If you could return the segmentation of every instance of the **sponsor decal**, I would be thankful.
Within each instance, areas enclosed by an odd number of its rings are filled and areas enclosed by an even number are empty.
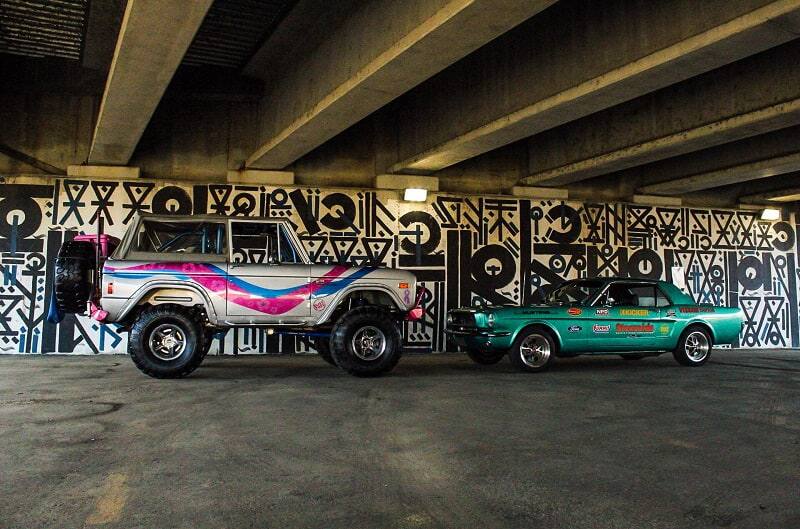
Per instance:
[[[669,317],[674,317],[676,316],[676,312],[674,310],[670,310],[666,312],[666,316]]]
[[[715,307],[705,306],[696,306],[694,307],[680,307],[680,313],[715,313]]]
[[[649,316],[649,309],[620,309],[619,314],[622,316]]]
[[[615,332],[620,334],[633,333],[654,333],[654,326],[651,324],[616,324]]]
[[[582,329],[582,327],[577,325],[573,325],[567,328],[570,333],[576,333],[581,331]]]
[[[573,316],[577,316],[582,314],[582,310],[579,308],[572,307],[574,308],[568,308],[568,314]]]
[[[600,308],[596,309],[596,315],[599,316],[608,316],[609,314],[609,309],[605,308]]]
[[[326,305],[324,300],[322,299],[316,299],[312,304],[313,309],[316,311],[321,311],[324,309]]]
[[[404,290],[404,303],[409,304],[411,303],[411,298],[410,291],[408,290]]]
[[[607,325],[595,324],[592,329],[594,333],[609,333],[610,331],[610,325]]]
[[[669,332],[669,327],[666,325],[661,325],[659,329],[660,333],[663,334],[668,334]]]

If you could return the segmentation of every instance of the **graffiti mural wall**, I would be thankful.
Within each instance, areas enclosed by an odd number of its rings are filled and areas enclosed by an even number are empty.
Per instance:
[[[596,204],[496,197],[433,195],[426,204],[405,203],[393,192],[301,188],[277,188],[254,185],[170,183],[141,180],[124,181],[35,178],[6,178],[0,185],[0,264],[4,276],[0,290],[0,353],[109,353],[126,351],[126,334],[88,319],[69,316],[58,326],[45,321],[53,270],[53,260],[62,242],[81,232],[92,233],[99,215],[104,218],[107,232],[119,236],[137,212],[283,217],[291,221],[314,261],[334,263],[376,263],[412,270],[427,289],[424,319],[407,325],[404,331],[405,346],[412,352],[444,351],[449,349],[443,328],[446,310],[482,299],[494,304],[533,302],[541,295],[540,289],[563,279],[599,275],[624,275],[665,279],[684,284],[693,297],[701,302],[742,306],[747,319],[740,341],[746,347],[797,347],[799,342],[796,228],[794,221],[760,222],[757,212],[615,204]],[[314,352],[305,338],[268,335],[262,331],[236,329],[214,347],[220,353]]]

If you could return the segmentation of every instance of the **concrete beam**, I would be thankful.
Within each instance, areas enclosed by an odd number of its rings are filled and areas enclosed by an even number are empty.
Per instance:
[[[139,167],[108,166],[90,165],[71,165],[67,167],[67,176],[85,178],[110,178],[118,180],[125,180],[138,179],[141,173]]]
[[[295,184],[295,176],[294,172],[282,171],[250,170],[229,170],[227,173],[227,179],[228,183],[238,183],[281,186],[291,186]]]
[[[98,117],[88,159],[90,164],[123,165],[127,164],[144,130],[183,57],[213,0],[197,0],[190,2],[177,2],[166,0],[128,0],[123,18]]]
[[[536,136],[529,141],[529,176],[521,180],[530,185],[563,186],[606,174],[786,128],[800,123],[800,64],[796,60],[800,53],[800,40],[789,43],[685,81]]]
[[[567,189],[563,189],[547,187],[517,186],[512,186],[511,195],[517,197],[547,199],[552,199],[567,200],[569,197],[569,193]]]
[[[375,0],[360,7],[308,56],[291,63],[285,71],[275,73],[276,85],[266,95],[261,116],[262,130],[258,149],[246,160],[246,167],[270,169],[283,168],[429,77],[552,4],[556,0]]]
[[[767,205],[770,203],[784,203],[800,201],[800,187],[796,186],[792,187],[766,192],[747,195],[739,197],[739,202],[743,204],[752,204]]]
[[[712,171],[697,174],[673,180],[645,186],[638,188],[639,193],[659,195],[678,195],[743,182],[755,180],[800,171],[800,152],[772,158],[765,159]]]
[[[631,201],[636,204],[659,206],[681,206],[683,201],[679,198],[639,194],[632,195]]]
[[[411,188],[424,189],[434,192],[439,191],[439,178],[427,176],[387,174],[382,174],[375,177],[375,188],[380,189],[391,189],[398,190]]]
[[[451,76],[441,76],[402,109],[407,118],[398,124],[400,159],[390,170],[432,172],[713,69],[796,38],[800,30],[800,0],[698,3],[690,0],[667,2],[616,1],[613,9],[603,2],[563,1],[467,59]],[[416,121],[424,115],[424,128]]]

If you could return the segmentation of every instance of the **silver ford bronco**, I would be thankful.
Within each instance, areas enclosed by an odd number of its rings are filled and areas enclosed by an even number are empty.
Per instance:
[[[402,348],[401,321],[422,318],[421,291],[417,292],[415,276],[409,272],[380,267],[313,264],[286,220],[197,216],[185,217],[144,215],[133,220],[121,241],[106,235],[81,235],[63,245],[57,258],[52,313],[84,313],[103,323],[116,323],[129,332],[128,350],[136,366],[147,375],[160,378],[184,377],[199,366],[209,349],[214,335],[236,326],[255,326],[267,328],[269,332],[308,335],[322,358],[354,375],[368,376],[389,372],[400,358]]]

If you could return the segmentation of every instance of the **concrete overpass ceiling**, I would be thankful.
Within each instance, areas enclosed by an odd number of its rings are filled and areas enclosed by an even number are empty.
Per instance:
[[[594,3],[581,0],[562,0],[424,83],[399,99],[397,162],[390,166],[390,171],[433,173],[500,147],[561,126],[793,40],[800,34],[800,1],[705,1],[700,8],[695,1]],[[534,177],[527,183],[538,186]],[[536,175],[535,167],[527,176]]]
[[[296,4],[298,0],[215,0],[197,32],[182,61],[183,66],[215,66],[239,70],[247,64],[253,55],[270,36],[286,15]]]
[[[0,53],[4,53],[36,58],[55,57],[77,61],[81,59],[87,25],[89,0],[62,0],[55,2],[48,0],[1,0],[0,5]]]

